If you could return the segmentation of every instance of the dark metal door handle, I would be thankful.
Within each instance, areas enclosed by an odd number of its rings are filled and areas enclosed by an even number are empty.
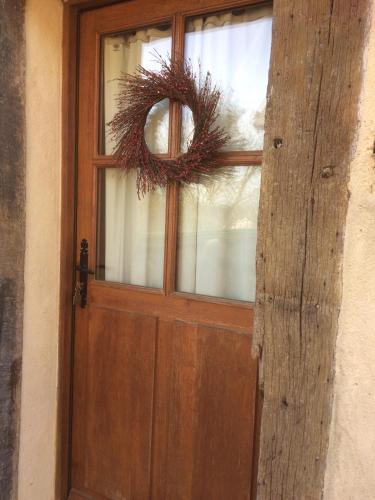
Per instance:
[[[88,270],[88,242],[86,239],[82,239],[80,247],[80,263],[76,267],[76,271],[80,273],[79,276],[79,281],[76,286],[75,299],[79,296],[79,303],[81,308],[85,308],[87,304],[87,296],[88,274],[94,274],[94,271]]]

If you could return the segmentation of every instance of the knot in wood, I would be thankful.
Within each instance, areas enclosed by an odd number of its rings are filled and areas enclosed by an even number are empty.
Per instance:
[[[332,176],[333,176],[334,172],[334,167],[332,166],[327,166],[323,168],[321,172],[321,176],[324,178],[328,178]]]

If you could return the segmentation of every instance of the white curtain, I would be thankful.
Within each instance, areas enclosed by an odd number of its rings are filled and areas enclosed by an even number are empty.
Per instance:
[[[115,146],[111,136],[108,124],[112,119],[118,110],[117,97],[119,90],[119,84],[118,79],[122,73],[134,74],[139,63],[148,69],[158,70],[157,53],[165,57],[169,56],[171,52],[171,28],[162,29],[151,28],[146,30],[140,30],[132,34],[104,37],[104,118],[105,138],[103,150],[104,154],[112,154]],[[152,109],[146,128],[146,140],[151,150],[156,153],[166,153],[168,149],[168,100],[164,100]]]
[[[150,193],[140,200],[137,196],[136,181],[136,172],[126,175],[118,169],[106,169],[101,181],[105,183],[105,199],[101,214],[103,230],[99,232],[105,237],[104,253],[101,263],[104,267],[104,276],[107,281],[122,282],[137,285],[161,288],[163,283],[164,238],[165,232],[165,191],[160,189]],[[105,134],[105,154],[112,154],[114,146],[107,126],[117,111],[118,79],[122,72],[135,73],[138,63],[150,69],[157,69],[156,52],[165,57],[171,53],[171,29],[158,29],[140,30],[132,34],[104,38],[104,108]],[[168,151],[168,104],[165,100],[151,110],[145,132],[146,140],[151,150],[156,153],[162,153]]]
[[[177,281],[179,291],[253,301],[255,292],[255,255],[256,227],[260,174],[259,169],[239,166],[205,184],[187,186],[182,189],[180,197],[178,270]],[[260,7],[212,16],[196,18],[188,22],[185,40],[185,54],[192,62],[198,75],[210,71],[214,83],[221,89],[222,95],[219,120],[232,137],[229,149],[236,150],[262,149],[263,125],[271,36],[271,7]],[[110,168],[105,175],[105,237],[105,280],[162,288],[164,247],[165,196],[161,190],[150,194],[140,201],[136,197],[135,176],[126,176]],[[128,35],[105,38],[104,47],[104,117],[107,124],[117,111],[116,96],[118,92],[116,78],[123,72],[134,72],[138,63],[157,70],[155,50],[165,57],[171,53],[170,30],[147,29]],[[168,125],[168,103],[164,102],[154,109],[146,128],[146,139],[151,150],[159,153],[167,151]],[[191,117],[185,110],[183,124],[183,147],[192,135]],[[106,154],[110,154],[114,146],[106,130],[104,147]]]
[[[119,169],[111,168],[105,171],[105,214],[102,213],[105,239],[105,279],[109,281],[161,288],[163,283],[164,240],[165,228],[165,192],[160,189],[139,200],[137,195],[136,182],[136,172],[126,174]]]
[[[237,14],[232,13],[196,18],[188,22],[185,40],[185,57],[190,59],[197,73],[205,76],[208,70],[211,74],[213,83],[220,89],[221,93],[218,122],[231,135],[231,140],[225,149],[234,150],[257,150],[263,148],[263,128],[268,76],[269,57],[271,44],[272,10],[271,6],[244,9]],[[193,128],[191,113],[185,108],[184,113],[182,146],[186,149],[186,142],[191,136]]]
[[[202,183],[185,186],[180,193],[180,220],[178,236],[178,264],[177,285],[179,291],[244,300],[255,300],[255,261],[257,218],[259,198],[260,174],[260,167],[240,167],[223,169],[211,179]]]

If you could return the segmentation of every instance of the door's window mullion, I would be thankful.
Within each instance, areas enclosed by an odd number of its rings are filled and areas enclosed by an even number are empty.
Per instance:
[[[164,267],[165,271],[164,278],[164,287],[166,295],[172,293],[175,289],[176,261],[177,235],[178,201],[178,196],[179,186],[176,184],[172,184],[168,187],[167,194],[166,221],[166,242]],[[169,138],[169,153],[172,158],[177,156],[180,152],[181,134],[181,105],[177,102],[170,102],[170,109]],[[184,52],[185,18],[180,14],[176,14],[173,19],[172,36],[172,51],[171,58],[173,62],[182,60]]]

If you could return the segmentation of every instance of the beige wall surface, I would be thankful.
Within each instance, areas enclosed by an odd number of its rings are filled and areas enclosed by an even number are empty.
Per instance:
[[[56,436],[57,390],[59,248],[61,151],[61,73],[62,51],[62,5],[60,0],[26,0],[26,47],[27,53],[26,86],[26,232],[25,295],[22,383],[20,451],[19,472],[19,500],[54,500]]]
[[[60,0],[26,0],[27,86],[26,90],[27,104],[27,196],[25,296],[19,485],[19,500],[54,500],[57,400],[58,298],[60,235],[61,109],[62,8]],[[373,27],[369,43],[359,119],[358,143],[354,149],[349,189],[351,194],[346,230],[343,278],[343,299],[337,345],[334,405],[324,495],[325,500],[375,500],[375,157],[372,151],[375,133],[375,7],[374,3]]]
[[[324,496],[324,500],[375,500],[375,494],[375,156],[373,151],[375,136],[375,3],[374,1],[371,29],[365,63],[365,69],[360,106],[358,136],[353,155],[349,186],[350,198],[346,226],[343,271],[343,293],[336,353],[336,368],[333,409]]]

